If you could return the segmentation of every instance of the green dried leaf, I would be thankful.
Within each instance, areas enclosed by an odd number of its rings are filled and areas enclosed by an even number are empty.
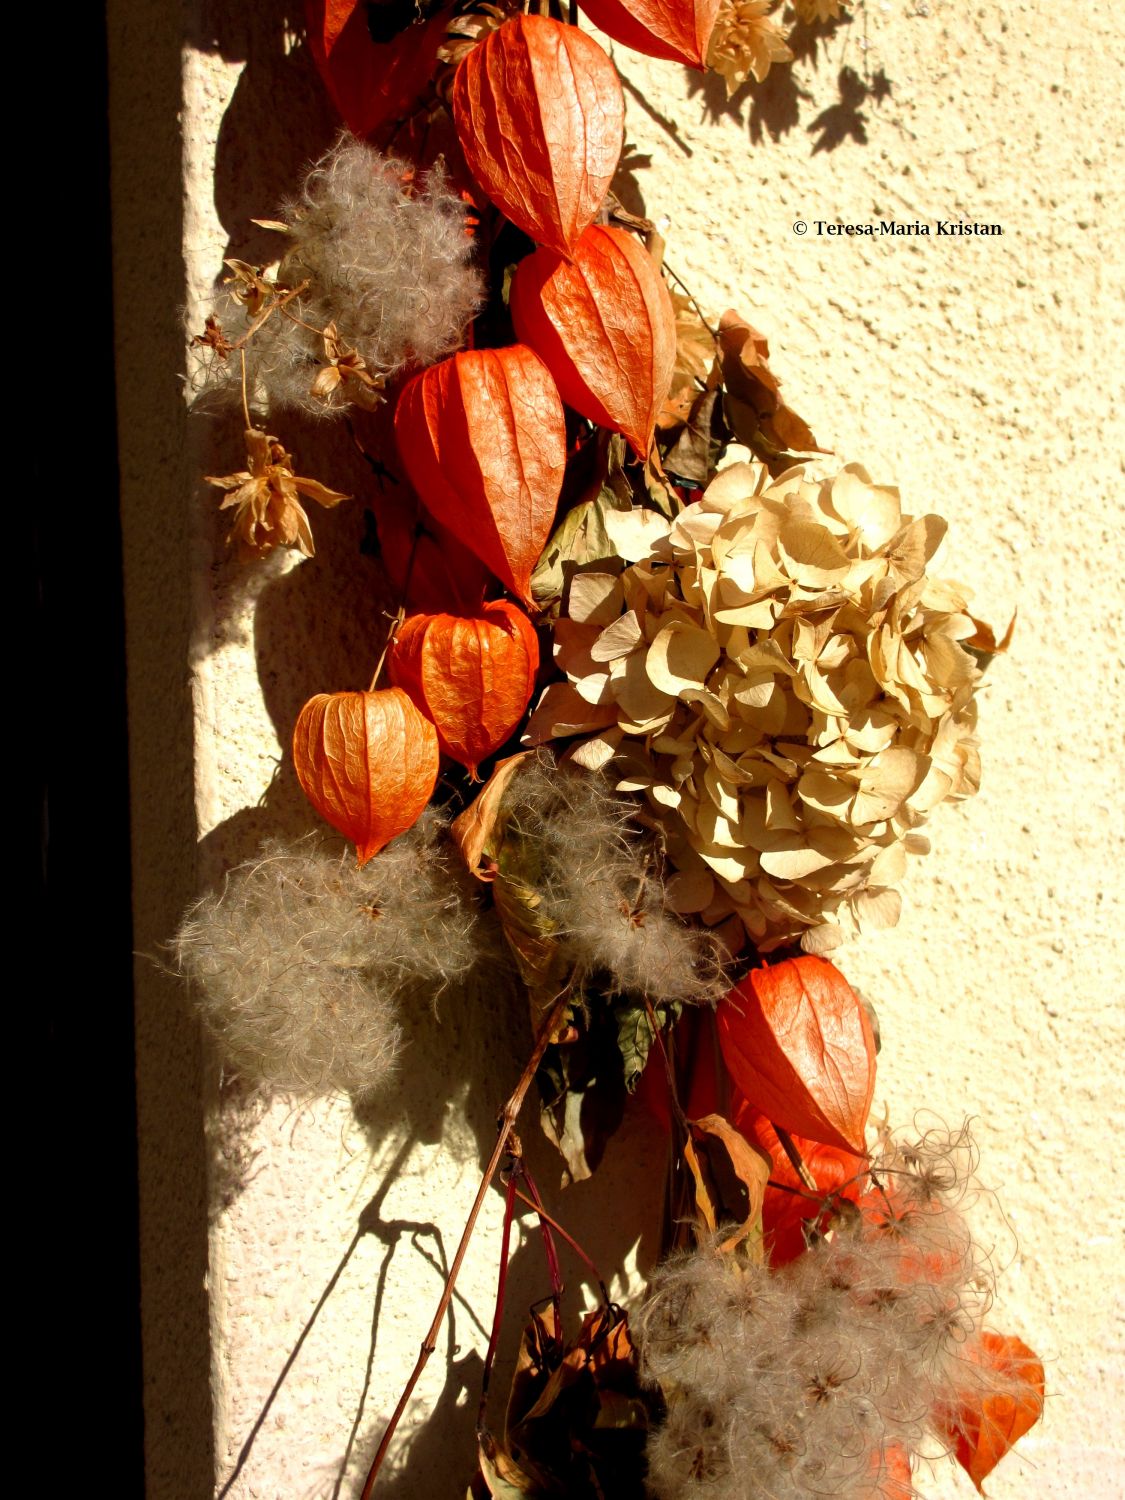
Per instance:
[[[654,1033],[645,1007],[626,998],[614,1004],[618,1043],[622,1058],[625,1087],[630,1094],[634,1092],[646,1065],[654,1042]],[[683,1005],[677,1004],[655,1007],[655,1012],[660,1029],[665,1031],[679,1020]]]
[[[597,441],[592,478],[581,491],[579,500],[566,512],[547,544],[532,575],[531,587],[533,599],[541,608],[550,609],[557,606],[574,571],[588,564],[615,556],[615,550],[605,527],[605,516],[609,511],[631,509],[633,502],[633,488],[624,467],[627,451],[625,440],[617,433],[601,432]]]

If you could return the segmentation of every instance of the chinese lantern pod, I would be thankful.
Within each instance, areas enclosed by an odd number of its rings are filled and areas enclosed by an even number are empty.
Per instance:
[[[594,39],[572,26],[538,16],[518,14],[493,32],[461,61],[453,83],[453,117],[467,164],[480,187],[509,220],[540,244],[569,255],[602,204],[616,169],[623,143],[624,105],[620,81],[610,59]]]
[[[766,1190],[763,1203],[763,1225],[770,1264],[775,1267],[784,1266],[805,1252],[807,1243],[804,1231],[809,1221],[815,1223],[825,1211],[826,1200],[845,1198],[855,1202],[862,1194],[866,1180],[864,1159],[835,1145],[825,1145],[797,1135],[790,1138],[815,1183],[819,1197],[810,1195],[783,1147],[770,1120],[734,1090],[730,1111],[731,1121],[746,1139],[768,1154],[771,1160],[770,1185]]]
[[[655,263],[635,237],[621,229],[592,225],[582,233],[570,261],[555,251],[540,248],[520,263],[511,286],[510,307],[518,337],[540,355],[553,375],[564,402],[595,423],[622,432],[640,458],[647,457],[657,416],[670,388],[676,355],[675,313],[667,290]]]
[[[484,605],[476,616],[469,618],[443,614],[414,616],[403,624],[388,660],[392,681],[406,691],[422,713],[436,726],[441,749],[469,769],[475,780],[479,764],[508,740],[530,701],[539,660],[536,634],[529,620],[518,607],[504,600]]]
[[[437,52],[444,39],[451,12],[446,9],[419,27],[410,27],[385,42],[375,43],[370,31],[367,0],[306,0],[308,47],[336,108],[353,134],[361,138],[406,111],[428,85],[436,65]]]
[[[301,788],[319,815],[355,844],[361,865],[416,822],[433,794],[439,767],[438,732],[400,688],[393,687],[372,692],[348,692],[316,695],[305,704],[298,717],[293,736],[294,763]]]
[[[592,23],[615,40],[645,55],[683,63],[701,70],[705,68],[706,53],[719,9],[719,0],[629,0],[628,7],[619,0],[583,0],[582,8]]]
[[[966,1373],[965,1386],[953,1408],[940,1411],[939,1418],[953,1444],[955,1458],[967,1474],[980,1494],[984,1481],[1017,1441],[1035,1425],[1042,1415],[1045,1396],[1045,1371],[1037,1355],[1018,1337],[985,1330],[964,1346],[962,1356]]]
[[[717,1019],[723,1057],[738,1090],[776,1125],[818,1142],[864,1155],[864,1133],[875,1085],[875,1044],[865,1007],[837,968],[815,955],[804,955],[753,970],[719,1005]]]
[[[465,352],[425,369],[404,387],[395,412],[396,441],[406,473],[428,510],[523,601],[530,604],[530,577],[551,531],[567,458],[563,405],[548,369],[535,353],[521,344],[503,349]]]
[[[376,524],[380,558],[396,597],[405,597],[408,609],[435,614],[449,608],[472,615],[481,606],[491,575],[485,565],[448,530],[421,508],[417,497],[402,485],[371,494],[370,501]]]

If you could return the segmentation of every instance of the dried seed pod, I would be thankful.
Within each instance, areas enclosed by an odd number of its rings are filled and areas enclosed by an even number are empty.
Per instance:
[[[402,624],[388,660],[392,681],[404,690],[437,729],[441,749],[466,767],[476,780],[478,765],[504,743],[516,727],[530,700],[539,659],[537,637],[526,615],[507,600],[484,604],[477,615],[467,618],[444,614],[415,615]]]
[[[642,460],[648,455],[657,414],[669,391],[676,357],[675,312],[657,266],[634,236],[616,228],[592,225],[580,236],[571,262],[557,252],[541,248],[520,263],[512,283],[510,307],[518,336],[542,357],[554,377],[564,401],[592,421],[623,433]]]
[[[598,43],[575,27],[535,15],[515,15],[468,54],[457,68],[453,93],[453,115],[466,162],[482,189],[510,220],[539,243],[569,255],[601,206],[614,174],[623,144],[624,106],[621,85],[612,62]]]
[[[439,763],[437,731],[401,689],[394,687],[371,692],[346,692],[316,695],[303,706],[294,729],[293,750],[296,772],[305,795],[323,818],[356,844],[360,866],[416,822],[426,806],[436,785]]]

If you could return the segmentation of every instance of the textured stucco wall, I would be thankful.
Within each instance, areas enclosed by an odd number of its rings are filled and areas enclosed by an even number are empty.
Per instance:
[[[629,97],[628,140],[652,162],[636,179],[649,213],[669,215],[667,259],[708,308],[737,307],[767,334],[787,394],[827,446],[900,484],[909,510],[939,509],[951,522],[946,571],[1022,617],[1012,654],[991,667],[983,700],[984,788],[975,801],[934,816],[932,857],[912,867],[901,925],[844,950],[846,971],[877,1003],[884,1033],[876,1104],[901,1124],[922,1109],[953,1123],[974,1116],[983,1179],[1000,1197],[976,1218],[1002,1272],[995,1324],[1023,1335],[1045,1358],[1051,1392],[1045,1421],[989,1484],[995,1500],[1125,1494],[1119,1220],[1114,1168],[1120,1058],[1120,578],[1120,280],[1122,34],[1113,3],[869,1],[796,65],[727,104],[720,84],[616,49]],[[151,1495],[203,1497],[210,1441],[199,1375],[205,1223],[196,1170],[206,1116],[212,1169],[209,1272],[215,1474],[226,1483],[250,1434],[256,1439],[228,1493],[241,1498],[351,1495],[430,1316],[524,1039],[496,1046],[491,1017],[417,1015],[401,1091],[361,1123],[346,1104],[248,1099],[211,1071],[199,1097],[193,1039],[173,995],[145,973],[140,1027]],[[299,705],[313,691],[362,685],[383,608],[371,562],[357,555],[358,505],[316,517],[318,558],[244,573],[227,561],[199,468],[239,457],[237,427],[183,422],[160,374],[178,361],[169,320],[164,361],[125,371],[123,417],[140,948],[166,934],[194,876],[189,824],[192,747],[200,881],[212,881],[268,832],[306,827],[308,815],[278,754]],[[268,215],[335,129],[307,59],[272,3],[174,11],[142,0],[114,0],[118,209],[123,225],[153,224],[152,255],[170,256],[182,231],[189,306],[198,307],[225,253],[257,254],[250,215]],[[469,1471],[479,1367],[494,1290],[498,1198],[491,1198],[465,1266],[452,1329],[417,1392],[385,1494],[459,1500]],[[554,1201],[621,1294],[636,1259],[651,1260],[658,1224],[659,1146],[632,1120],[596,1179]],[[997,221],[1002,238],[869,240],[816,235],[814,221],[871,219]],[[362,494],[364,472],[312,430],[286,431],[308,472]],[[543,1290],[541,1263],[530,1240],[517,1255],[509,1318]],[[945,1464],[921,1485],[936,1500],[971,1494],[970,1484]],[[183,38],[182,212],[171,98]],[[143,287],[145,245],[122,245],[119,286]],[[531,1124],[524,1134],[543,1184],[557,1175]],[[147,116],[161,127],[146,156]],[[185,709],[190,667],[194,746]],[[355,1423],[347,1479],[338,1474]]]

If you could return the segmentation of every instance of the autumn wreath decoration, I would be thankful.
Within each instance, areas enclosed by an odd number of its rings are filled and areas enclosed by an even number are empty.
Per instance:
[[[370,496],[385,570],[400,605],[362,692],[324,684],[292,725],[292,764],[311,806],[355,851],[325,837],[273,842],[186,915],[175,949],[228,1062],[249,1077],[308,1093],[393,1087],[403,1007],[442,996],[520,995],[529,1013],[528,1063],[508,1102],[462,1245],[497,1174],[504,1175],[508,1226],[520,1196],[540,1216],[555,1297],[528,1324],[503,1432],[482,1423],[472,1496],[909,1497],[918,1458],[948,1451],[978,1485],[1042,1410],[1043,1367],[1019,1339],[984,1327],[990,1281],[963,1211],[975,1163],[966,1133],[902,1136],[870,1121],[879,1037],[873,1010],[829,959],[854,931],[896,922],[908,863],[929,850],[926,828],[942,801],[972,796],[980,775],[974,696],[989,654],[1006,646],[935,567],[944,521],[906,508],[895,488],[827,455],[781,394],[764,337],[735,312],[710,321],[669,266],[655,225],[624,210],[612,190],[624,139],[623,89],[604,47],[555,7],[459,3],[403,21],[398,7],[307,0],[308,44],[348,130],[273,221],[280,248],[272,268],[235,261],[196,345],[198,400],[239,414],[246,467],[214,479],[243,557],[316,546],[305,502],[336,508],[350,497],[300,472],[282,434],[292,411],[334,422],[397,486]],[[557,1247],[574,1242],[532,1184],[512,1129],[531,1086],[571,1181],[592,1175],[628,1094],[641,1089],[671,1157],[668,1253],[629,1312],[606,1300],[569,1333],[558,1310]],[[585,0],[590,20],[624,46],[722,73],[731,87],[791,56],[772,0]],[[450,1302],[451,1276],[412,1378],[371,1462],[366,1497]],[[834,18],[841,0],[797,0],[798,25]]]

